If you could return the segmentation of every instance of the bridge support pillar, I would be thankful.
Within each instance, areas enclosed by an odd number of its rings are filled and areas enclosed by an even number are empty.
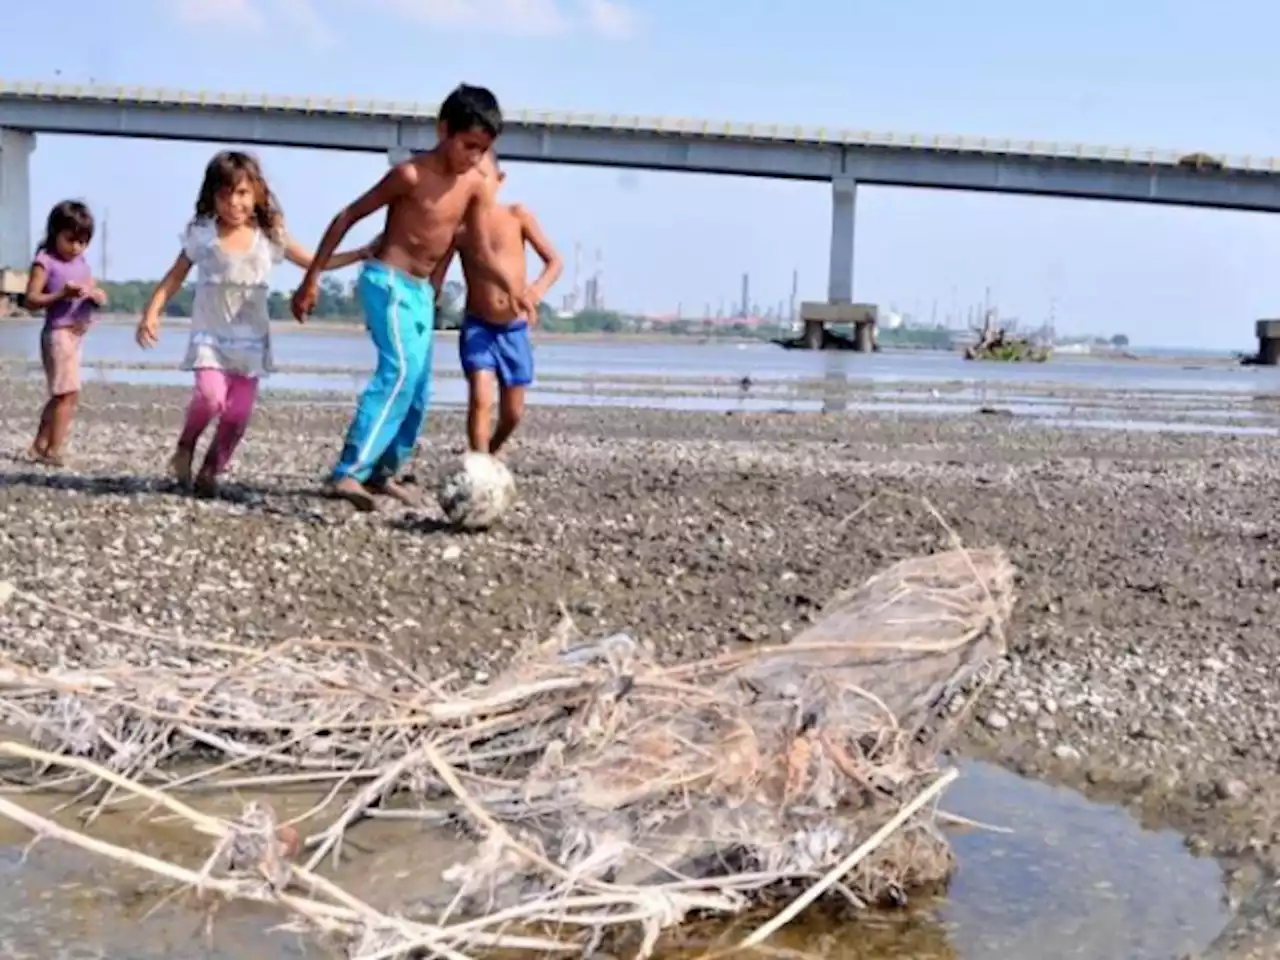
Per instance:
[[[1259,344],[1259,349],[1255,361],[1258,365],[1269,366],[1275,366],[1280,365],[1280,320],[1272,319],[1257,320],[1256,327],[1256,332]]]
[[[9,268],[24,270],[29,266],[33,255],[31,232],[30,172],[30,156],[35,147],[35,134],[0,127],[0,269]]]
[[[856,181],[850,177],[838,177],[833,181],[832,206],[832,220],[829,267],[828,301],[832,303],[851,303],[853,299],[855,222],[856,202]]]

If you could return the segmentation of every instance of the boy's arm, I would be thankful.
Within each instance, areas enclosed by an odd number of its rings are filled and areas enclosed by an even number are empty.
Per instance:
[[[375,242],[344,252],[334,254],[319,268],[323,271],[330,271],[340,269],[367,259]],[[305,270],[310,269],[317,258],[309,251],[291,237],[287,237],[283,247],[284,258],[293,264]]]
[[[530,286],[528,293],[535,306],[543,300],[561,276],[563,272],[563,262],[531,211],[521,205],[517,205],[515,211],[522,228],[524,239],[542,260],[544,265],[543,271],[535,282]]]
[[[458,236],[456,235],[445,254],[440,259],[431,273],[430,282],[434,290],[437,301],[440,296],[447,275],[458,249]]]
[[[414,189],[418,182],[418,169],[408,161],[395,166],[372,188],[336,215],[325,232],[292,302],[292,308],[295,318],[302,322],[315,304],[318,275],[321,271],[321,265],[328,263],[345,235],[355,224]]]

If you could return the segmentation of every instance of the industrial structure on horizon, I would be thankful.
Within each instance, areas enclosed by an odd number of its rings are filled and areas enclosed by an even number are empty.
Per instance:
[[[584,282],[581,275],[582,246],[580,242],[575,242],[574,251],[571,289],[562,297],[561,315],[570,316],[582,312],[593,312],[605,310],[603,280],[603,253],[601,248],[596,247],[593,273]]]

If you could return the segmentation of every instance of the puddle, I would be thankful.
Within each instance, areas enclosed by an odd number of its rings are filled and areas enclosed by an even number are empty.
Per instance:
[[[1163,960],[1206,947],[1228,920],[1217,862],[1191,857],[1176,833],[1144,831],[1126,811],[1092,803],[1078,795],[980,764],[967,764],[943,804],[948,811],[1012,829],[1011,835],[972,830],[954,833],[960,868],[945,899],[842,922],[812,918],[782,932],[769,946],[803,951],[818,960],[1005,960],[1015,956],[1044,960]],[[205,914],[185,898],[156,907],[169,885],[47,840],[22,855],[28,836],[23,829],[0,820],[0,955],[15,960],[90,960],[125,957],[136,960],[288,960],[342,956],[298,935],[271,930],[285,918],[269,909],[227,904],[218,912],[210,940],[205,934]],[[465,854],[463,842],[399,821],[363,823],[351,837],[356,853],[335,877],[357,895],[382,905],[430,896],[439,871]],[[188,863],[201,861],[208,850],[193,843],[185,825],[140,824],[135,813],[111,813],[92,828],[93,834]],[[740,929],[665,952],[665,960],[695,958],[706,946],[738,940]],[[245,797],[195,798],[195,806],[224,813],[239,809]],[[313,798],[297,795],[273,801],[283,817],[309,808]],[[51,804],[26,796],[19,802],[48,809]]]
[[[944,806],[948,811],[1012,829],[1012,835],[968,832],[953,837],[960,865],[938,918],[950,928],[955,957],[965,960],[1030,957],[1040,960],[1163,960],[1205,948],[1229,920],[1220,865],[1214,859],[1193,857],[1177,832],[1144,830],[1128,811],[1091,802],[1073,791],[1018,777],[998,768],[971,763],[948,793]]]

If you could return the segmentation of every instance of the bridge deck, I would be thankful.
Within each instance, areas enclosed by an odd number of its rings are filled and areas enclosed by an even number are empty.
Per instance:
[[[818,147],[851,146],[938,152],[1176,167],[1198,152],[1070,142],[936,134],[901,133],[796,125],[719,121],[686,118],[519,109],[506,112],[509,123],[518,128],[609,133],[648,134],[670,137],[787,144]],[[325,117],[357,117],[421,123],[435,123],[436,104],[329,97],[306,97],[140,87],[9,82],[0,80],[0,103],[88,104],[153,107]],[[1280,157],[1198,153],[1200,157],[1227,170],[1280,174]]]
[[[1188,155],[1175,151],[970,137],[910,135],[778,125],[729,123],[673,118],[607,116],[549,111],[510,110],[501,145],[503,157],[518,161],[622,167],[817,181],[847,180],[865,184],[982,191],[1280,212],[1280,158]],[[124,87],[94,87],[0,82],[0,126],[32,132],[270,145],[342,150],[390,152],[429,149],[435,142],[435,105],[332,98],[307,98]]]

